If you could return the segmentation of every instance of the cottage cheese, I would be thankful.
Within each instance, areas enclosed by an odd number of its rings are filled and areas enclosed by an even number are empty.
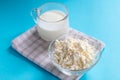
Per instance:
[[[61,66],[61,67],[71,70],[80,70],[85,69],[90,67],[95,59],[96,55],[94,51],[94,47],[87,42],[89,41],[85,39],[85,40],[76,39],[72,38],[68,38],[65,40],[56,40],[55,43],[55,51],[54,58],[55,62]]]

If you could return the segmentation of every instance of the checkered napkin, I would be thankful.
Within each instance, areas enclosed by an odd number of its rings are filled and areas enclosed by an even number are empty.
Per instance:
[[[34,27],[30,29],[21,35],[16,38],[12,41],[12,47],[16,50],[22,55],[38,65],[51,73],[59,78],[59,79],[64,80],[75,80],[79,79],[79,76],[68,76],[64,74],[57,69],[56,68],[51,62],[49,58],[48,59],[47,50],[50,42],[48,42],[42,39],[39,36],[36,30],[36,27]],[[72,29],[69,31],[69,35],[70,34],[74,36],[76,36],[82,39],[84,39],[84,38],[89,40],[90,43],[95,46],[96,50],[96,52],[101,51],[102,51],[103,47],[104,49],[104,44],[100,41],[98,41],[98,40],[88,36],[84,34],[77,31],[77,30]]]

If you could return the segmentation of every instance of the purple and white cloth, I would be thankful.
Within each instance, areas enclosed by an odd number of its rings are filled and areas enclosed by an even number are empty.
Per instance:
[[[51,73],[59,78],[59,79],[64,80],[78,80],[79,78],[79,76],[70,76],[66,75],[61,72],[53,65],[48,57],[47,53],[49,44],[51,42],[48,42],[42,39],[39,36],[36,30],[36,26],[34,27],[33,27],[13,40],[12,43],[12,47],[22,55],[28,59],[41,67]],[[97,53],[97,50],[101,50],[102,51],[104,47],[104,43],[100,41],[85,34],[77,31],[78,30],[71,29],[69,32],[69,34],[77,36],[75,35],[79,36],[77,37],[88,39],[88,42],[89,40],[91,44],[95,46],[96,50]]]

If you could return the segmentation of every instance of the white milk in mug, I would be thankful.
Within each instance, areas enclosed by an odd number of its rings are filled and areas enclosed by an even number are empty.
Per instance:
[[[52,11],[48,11],[44,13],[40,16],[41,17],[37,19],[37,23],[38,27],[37,25],[37,30],[39,34],[41,37],[42,38],[47,41],[49,41],[53,40],[59,36],[63,34],[68,32],[69,28],[69,26],[68,19],[63,19],[65,18],[65,14],[60,11],[54,10],[50,10]]]
[[[68,13],[67,8],[63,5],[59,3],[47,3],[43,5],[39,8],[33,10],[35,11],[33,11],[32,10],[32,15],[34,18],[35,23],[36,21],[37,26],[37,30],[41,38],[47,41],[50,41],[55,39],[61,35],[68,32],[69,30],[69,26]],[[33,12],[36,14],[34,16]]]

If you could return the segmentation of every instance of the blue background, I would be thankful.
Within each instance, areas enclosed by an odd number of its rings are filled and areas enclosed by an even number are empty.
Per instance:
[[[106,47],[101,58],[101,59],[98,64],[82,77],[81,80],[120,80],[120,0],[0,0],[0,80],[58,80],[58,78],[57,78],[41,68],[23,57],[10,47],[11,45],[11,41],[16,37],[30,28],[34,25],[34,23],[30,15],[30,12],[32,8],[36,8],[40,6],[42,4],[46,2],[59,2],[66,5],[68,7],[69,11],[70,25],[74,28],[89,35],[96,37],[98,39],[102,40],[106,45]]]

